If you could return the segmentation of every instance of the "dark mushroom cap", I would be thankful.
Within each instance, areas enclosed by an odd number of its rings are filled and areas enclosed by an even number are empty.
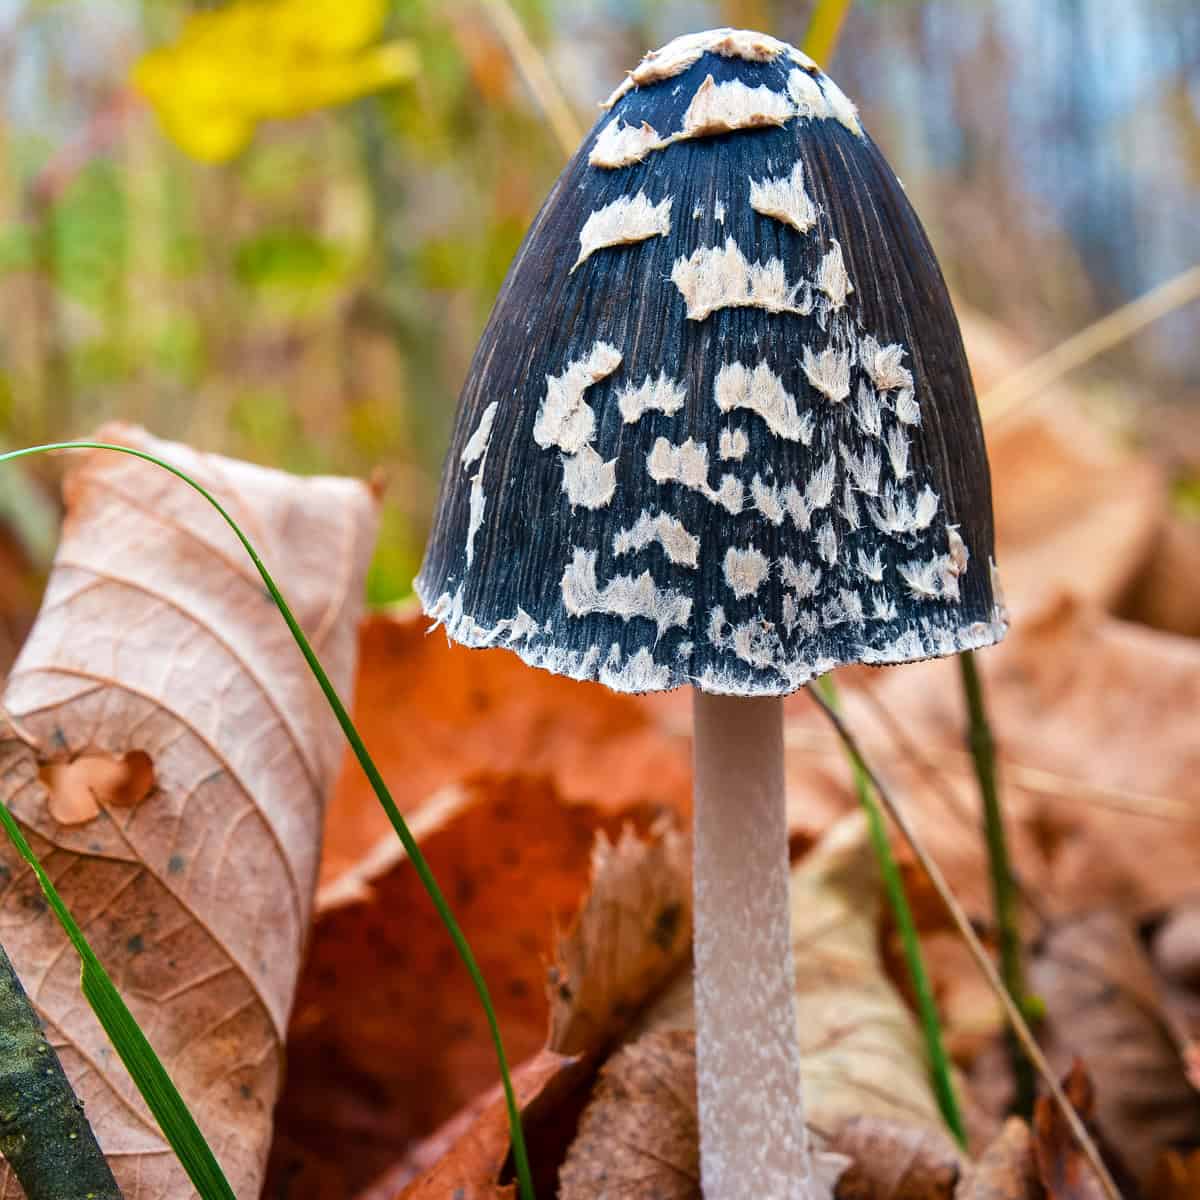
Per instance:
[[[840,90],[799,51],[757,33],[721,29],[680,39],[642,61],[555,184],[513,263],[469,371],[417,591],[428,613],[466,646],[507,646],[531,664],[623,691],[663,690],[687,683],[718,694],[783,694],[839,664],[904,662],[992,644],[1006,629],[994,575],[990,479],[975,399],[957,322],[936,259],[899,182]]]

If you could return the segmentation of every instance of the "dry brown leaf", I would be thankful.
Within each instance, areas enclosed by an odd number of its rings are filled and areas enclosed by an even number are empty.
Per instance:
[[[918,1128],[876,1117],[862,1117],[846,1121],[830,1139],[829,1146],[852,1161],[838,1182],[836,1200],[952,1200],[965,1168],[963,1157],[948,1135],[926,1128]]]
[[[354,716],[402,812],[412,813],[437,790],[480,771],[550,776],[565,801],[585,801],[614,812],[645,804],[686,814],[690,809],[690,751],[685,723],[680,734],[665,734],[660,712],[679,707],[680,699],[621,696],[597,684],[580,683],[529,667],[507,649],[475,650],[450,645],[413,606],[389,615],[375,614],[363,624]],[[327,817],[321,880],[325,884],[354,866],[367,851],[394,834],[356,764],[350,758]]]
[[[551,1011],[549,1047],[566,1054],[590,1053],[603,1049],[622,1032],[645,1003],[690,957],[692,924],[690,841],[683,835],[667,827],[645,842],[627,828],[614,846],[601,833],[593,852],[591,889],[568,935],[561,940],[548,977]]]
[[[1128,921],[1110,911],[1100,911],[1053,928],[1031,972],[1031,986],[1045,1003],[1049,1020],[1044,1045],[1053,1064],[1062,1071],[1076,1056],[1082,1059],[1099,1083],[1096,1100],[1096,1124],[1108,1147],[1113,1147],[1141,1185],[1145,1186],[1161,1153],[1171,1146],[1200,1144],[1200,1099],[1184,1077],[1177,1050],[1163,1017],[1150,964]]]
[[[1057,1104],[1047,1096],[1040,1096],[1036,1101],[1033,1126],[1034,1134],[1034,1151],[1040,1177],[1049,1200],[1104,1200],[1105,1192],[1094,1170],[1087,1161]],[[1095,1106],[1095,1094],[1090,1080],[1080,1061],[1076,1060],[1063,1082],[1064,1093],[1084,1121],[1091,1123]],[[1114,1077],[1113,1083],[1120,1088],[1120,1077]]]
[[[1195,1200],[1200,1194],[1200,1148],[1189,1152],[1167,1151],[1157,1166],[1148,1193],[1155,1200]]]
[[[1192,899],[1182,903],[1158,923],[1151,933],[1150,950],[1160,987],[1160,995],[1165,1018],[1181,1056],[1184,1073],[1193,1088],[1200,1093],[1200,903]]]
[[[115,454],[94,451],[74,461],[64,483],[67,516],[44,606],[8,682],[3,703],[13,725],[0,736],[0,790],[191,1107],[237,1192],[258,1194],[279,1083],[282,1043],[307,930],[316,875],[323,804],[341,758],[341,733],[241,546],[204,500],[164,471]],[[139,430],[116,426],[98,436],[154,451],[203,481],[235,514],[274,570],[339,690],[350,688],[364,572],[373,546],[374,508],[366,487],[349,480],[295,478],[157,441]],[[186,1177],[79,992],[78,961],[7,841],[0,849],[0,936],[47,1026],[128,1199],[191,1195]],[[112,793],[113,778],[89,792],[85,777],[137,753],[153,764],[154,787]],[[85,758],[83,798],[50,794],[38,772]],[[19,1196],[15,1182],[1,1172],[0,1196]]]
[[[1200,525],[1196,520],[1170,514],[1162,525],[1146,563],[1120,599],[1117,610],[1122,617],[1162,630],[1191,637],[1200,636]]]
[[[677,1030],[648,1034],[617,1052],[601,1071],[600,1080],[560,1174],[559,1200],[594,1200],[601,1196],[619,1200],[699,1200],[700,1190],[694,1034]]]
[[[1003,644],[977,656],[998,748],[1001,793],[1016,871],[1041,908],[1051,915],[1112,904],[1134,913],[1164,910],[1193,889],[1200,844],[1200,751],[1192,715],[1200,709],[1200,644],[1121,621],[1064,598],[1013,629]],[[963,736],[965,718],[956,662],[936,661],[888,669],[871,689],[843,689],[847,719],[860,737],[866,754],[888,780],[928,848],[973,916],[990,914],[990,898],[976,784]],[[835,777],[823,801],[828,809],[853,804],[843,753],[815,713],[800,710],[789,721],[790,779]]]
[[[32,623],[37,610],[37,592],[29,559],[18,539],[4,522],[0,520],[0,683],[2,683]]]
[[[492,1085],[498,1071],[488,1028],[473,987],[411,864],[397,842],[371,863],[321,890],[307,962],[300,982],[288,1044],[288,1079],[278,1110],[270,1182],[304,1196],[351,1194],[403,1157],[408,1148]],[[510,1062],[521,1062],[544,1045],[549,1012],[544,980],[558,929],[569,921],[586,892],[597,832],[616,836],[625,820],[646,829],[653,816],[633,809],[623,815],[565,802],[550,779],[524,775],[481,775],[443,792],[417,814],[413,830],[474,951],[494,1001]],[[671,861],[653,851],[651,862]]]
[[[992,471],[997,549],[1003,587],[1013,616],[1020,621],[1062,590],[1080,598],[1107,608],[1123,597],[1151,559],[1168,510],[1164,473],[1151,461],[1118,446],[1067,398],[988,432],[988,454]]]
[[[965,1176],[956,1194],[956,1200],[1045,1200],[1045,1191],[1039,1179],[1032,1134],[1027,1125],[1018,1118],[1010,1118],[995,1139]]]

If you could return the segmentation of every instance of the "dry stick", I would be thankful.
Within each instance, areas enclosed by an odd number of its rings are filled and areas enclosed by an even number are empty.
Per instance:
[[[1042,396],[1046,389],[1065,375],[1121,342],[1148,325],[1200,297],[1200,265],[1195,265],[1096,321],[1017,371],[980,397],[980,409],[985,423],[990,429],[999,426],[1014,416],[1029,402]]]
[[[984,702],[983,689],[972,651],[966,651],[958,656],[962,686],[968,714],[967,737],[980,792],[995,924],[998,934],[1002,977],[1007,991],[1022,1011],[1028,1011],[1020,935],[1017,924],[1016,896],[997,784],[994,744]],[[1013,1107],[1019,1115],[1028,1118],[1032,1115],[1036,1086],[1031,1063],[1010,1031],[1008,1038],[1014,1085]]]
[[[856,740],[840,717],[810,683],[806,690],[837,732],[848,752],[867,777],[937,891],[977,965],[1000,1002],[1015,1034],[1044,1081],[1083,1153],[1095,1172],[1108,1200],[1123,1200],[1118,1189],[1077,1112],[1067,1098],[1018,1007],[1008,992],[995,967],[936,863],[926,852],[906,816],[883,783],[864,758]]]
[[[528,88],[550,126],[565,155],[570,158],[582,140],[584,131],[552,74],[543,54],[531,40],[520,19],[507,0],[481,0],[497,32],[503,41]]]
[[[2,945],[0,945],[0,1154],[10,1165],[29,1200],[58,1200],[66,1196],[86,1196],[101,1200],[121,1200],[122,1195],[84,1112]]]

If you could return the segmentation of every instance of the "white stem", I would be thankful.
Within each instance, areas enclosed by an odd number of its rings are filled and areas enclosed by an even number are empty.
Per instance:
[[[695,1001],[702,1190],[705,1200],[813,1200],[812,1167],[804,1119],[789,912],[787,839],[783,769],[782,702],[779,698],[740,698],[694,693],[695,810],[694,815]]]

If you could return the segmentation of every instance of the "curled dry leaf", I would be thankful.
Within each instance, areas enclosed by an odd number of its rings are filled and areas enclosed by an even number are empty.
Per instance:
[[[413,812],[438,789],[481,771],[550,776],[565,801],[584,801],[613,812],[644,805],[685,813],[690,811],[690,750],[685,734],[667,735],[659,715],[664,706],[648,698],[618,695],[597,684],[584,684],[530,668],[507,649],[475,650],[450,645],[440,631],[429,634],[430,621],[410,605],[392,615],[376,614],[364,623],[354,713],[360,729],[402,811]],[[349,762],[327,816],[321,883],[330,881],[358,863],[365,852],[394,834],[357,766]]]
[[[599,1196],[617,1200],[700,1200],[699,1144],[694,1033],[686,1030],[670,1030],[646,1034],[618,1051],[602,1069],[599,1084],[579,1123],[579,1130],[560,1173],[559,1200],[595,1200]],[[845,1156],[814,1145],[815,1191],[816,1200],[832,1197],[834,1185],[849,1164]]]
[[[876,1117],[863,1117],[846,1121],[830,1139],[829,1146],[847,1157],[851,1164],[839,1180],[836,1193],[837,1200],[952,1200],[965,1168],[965,1162],[952,1140],[945,1134],[928,1128],[922,1129]]]
[[[2,683],[32,623],[37,607],[37,592],[29,559],[20,541],[4,521],[0,518],[0,683]]]
[[[289,1035],[287,1083],[278,1110],[270,1183],[306,1197],[350,1195],[402,1158],[410,1147],[491,1086],[498,1076],[494,1050],[476,992],[410,862],[394,838],[362,868],[323,888]],[[414,832],[470,943],[489,987],[511,1063],[532,1056],[545,1042],[549,1007],[544,983],[557,929],[568,921],[586,892],[597,835],[616,836],[625,820],[644,829],[652,823],[651,813],[634,809],[622,815],[566,801],[545,776],[480,775],[441,792],[414,817]],[[629,833],[619,842],[618,865],[645,850],[651,864],[668,869],[679,852],[645,848]],[[635,878],[630,900],[639,904],[654,889]]]
[[[1044,1001],[1048,1016],[1048,1035],[1044,1043],[1052,1063],[1062,1070],[1077,1055],[1101,1084],[1096,1096],[1096,1123],[1107,1145],[1115,1149],[1144,1188],[1162,1152],[1170,1147],[1200,1144],[1200,1098],[1189,1085],[1161,1009],[1152,971],[1141,945],[1128,922],[1112,912],[1100,911],[1053,928],[1031,972],[1031,987]]]
[[[1045,1200],[1045,1192],[1039,1178],[1032,1133],[1027,1125],[1018,1118],[1010,1118],[997,1136],[963,1178],[956,1194],[956,1200]]]
[[[360,1195],[359,1200],[480,1200],[515,1200],[517,1193],[508,1163],[511,1148],[507,1110],[498,1084],[415,1151],[411,1160]],[[553,1193],[555,1168],[562,1157],[564,1135],[573,1127],[595,1069],[584,1060],[544,1050],[514,1071],[513,1082],[535,1178],[535,1191],[544,1196]],[[416,1178],[406,1179],[412,1166],[432,1162],[430,1169]]]
[[[593,851],[591,889],[568,935],[562,939],[548,977],[551,1012],[549,1046],[561,1053],[589,1053],[603,1049],[624,1030],[646,1001],[689,959],[691,943],[691,910],[690,845],[686,836],[661,825],[650,840],[641,840],[627,827],[614,845],[601,833]]]
[[[160,469],[113,453],[91,452],[73,462],[64,486],[68,515],[42,610],[9,679],[3,703],[10,722],[0,737],[0,790],[179,1087],[240,1195],[258,1194],[279,1082],[283,1039],[311,909],[324,802],[341,758],[341,735],[295,645],[232,533],[201,497]],[[119,427],[98,435],[156,452],[200,479],[227,505],[271,565],[339,690],[348,691],[353,671],[363,578],[372,547],[375,508],[365,487],[349,480],[299,479],[157,441],[139,430]],[[79,992],[78,961],[8,842],[0,847],[0,934],[82,1100],[128,1200],[191,1194],[185,1175]],[[1,1167],[0,1195],[18,1194]]]
[[[1049,1096],[1040,1096],[1036,1102],[1034,1117],[1034,1152],[1039,1174],[1049,1200],[1104,1200],[1105,1193],[1093,1169],[1084,1156],[1058,1105]],[[1068,1099],[1084,1121],[1090,1123],[1095,1108],[1095,1094],[1090,1080],[1080,1061],[1076,1060],[1063,1082],[1063,1089]],[[1118,1077],[1113,1081],[1119,1088],[1120,1082]]]

